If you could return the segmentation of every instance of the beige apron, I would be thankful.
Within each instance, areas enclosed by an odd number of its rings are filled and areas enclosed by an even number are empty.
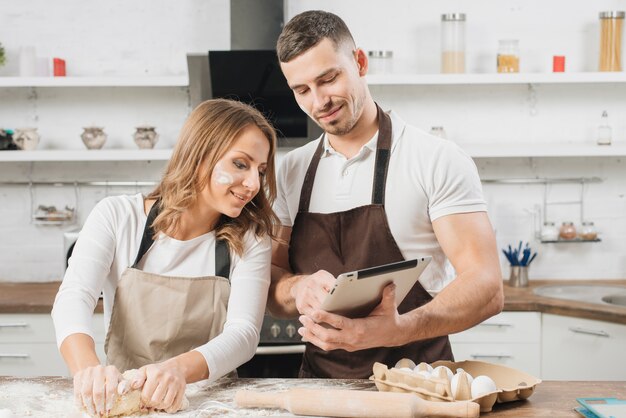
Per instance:
[[[154,235],[151,225],[158,214],[159,201],[151,209],[145,226],[141,244],[134,265],[126,269],[119,280],[114,300],[111,319],[105,343],[105,351],[107,355],[107,363],[115,366],[122,372],[126,370],[165,360],[188,351],[204,344],[221,333],[225,322],[230,289],[230,261],[228,247],[224,241],[216,241],[215,256],[216,276],[196,277],[172,277],[143,272],[136,267],[152,244]]]

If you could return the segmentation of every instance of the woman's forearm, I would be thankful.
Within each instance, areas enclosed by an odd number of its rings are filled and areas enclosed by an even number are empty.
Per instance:
[[[81,333],[77,333],[69,336],[63,341],[60,347],[60,351],[69,369],[72,376],[77,372],[87,367],[99,365],[100,363],[96,353],[94,340],[89,335]]]

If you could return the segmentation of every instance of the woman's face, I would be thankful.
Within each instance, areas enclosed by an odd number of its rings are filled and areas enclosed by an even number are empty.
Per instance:
[[[253,199],[260,190],[262,178],[265,174],[270,147],[269,141],[260,129],[255,125],[249,125],[242,132],[231,147],[217,163],[211,174],[211,179],[201,194],[201,199],[208,205],[220,213],[233,218],[239,216],[244,206]]]

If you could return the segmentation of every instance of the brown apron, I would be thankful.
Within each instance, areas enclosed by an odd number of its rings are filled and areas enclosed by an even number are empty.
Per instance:
[[[384,197],[387,171],[391,149],[391,118],[377,106],[379,130],[372,197],[372,203],[345,211],[325,214],[309,212],[311,194],[317,169],[323,150],[324,137],[322,137],[306,173],[300,197],[299,208],[292,230],[289,252],[289,261],[293,272],[297,274],[311,274],[323,268],[336,277],[342,273],[389,263],[403,261],[404,258],[391,233],[384,208]],[[447,335],[396,347],[382,347],[350,352],[343,350],[325,351],[307,342],[299,377],[332,378],[367,378],[371,375],[373,362],[380,362],[392,367],[401,358],[409,358],[418,363],[423,361],[429,363],[439,360],[452,360],[453,356]],[[398,308],[400,314],[405,313],[429,302],[432,298],[418,281]]]
[[[221,333],[225,322],[230,289],[230,257],[227,244],[223,241],[216,241],[215,252],[216,276],[196,277],[169,277],[144,272],[138,269],[137,265],[153,243],[154,233],[151,226],[158,213],[159,202],[156,202],[151,209],[146,222],[140,247],[134,265],[126,269],[120,278],[115,295],[111,319],[105,342],[105,351],[107,355],[107,364],[115,365],[121,372],[168,359],[202,345]]]

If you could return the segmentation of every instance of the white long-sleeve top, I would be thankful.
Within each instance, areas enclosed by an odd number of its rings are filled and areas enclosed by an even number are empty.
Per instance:
[[[99,202],[88,217],[80,233],[71,257],[68,268],[54,303],[52,312],[58,347],[70,334],[83,333],[93,337],[92,316],[100,294],[103,293],[105,330],[108,330],[117,284],[124,270],[133,264],[138,251],[147,217],[144,211],[144,200],[141,194],[130,196],[108,197]],[[244,236],[244,251],[241,257],[231,253],[231,291],[228,304],[227,317],[223,332],[204,345],[195,349],[205,357],[210,374],[209,381],[214,381],[250,359],[254,354],[259,341],[260,330],[264,314],[270,280],[271,258],[271,241],[269,237],[259,239],[250,231]],[[160,233],[137,267],[144,271],[167,276],[198,277],[215,275],[215,234],[211,232],[186,241],[177,240]]]

